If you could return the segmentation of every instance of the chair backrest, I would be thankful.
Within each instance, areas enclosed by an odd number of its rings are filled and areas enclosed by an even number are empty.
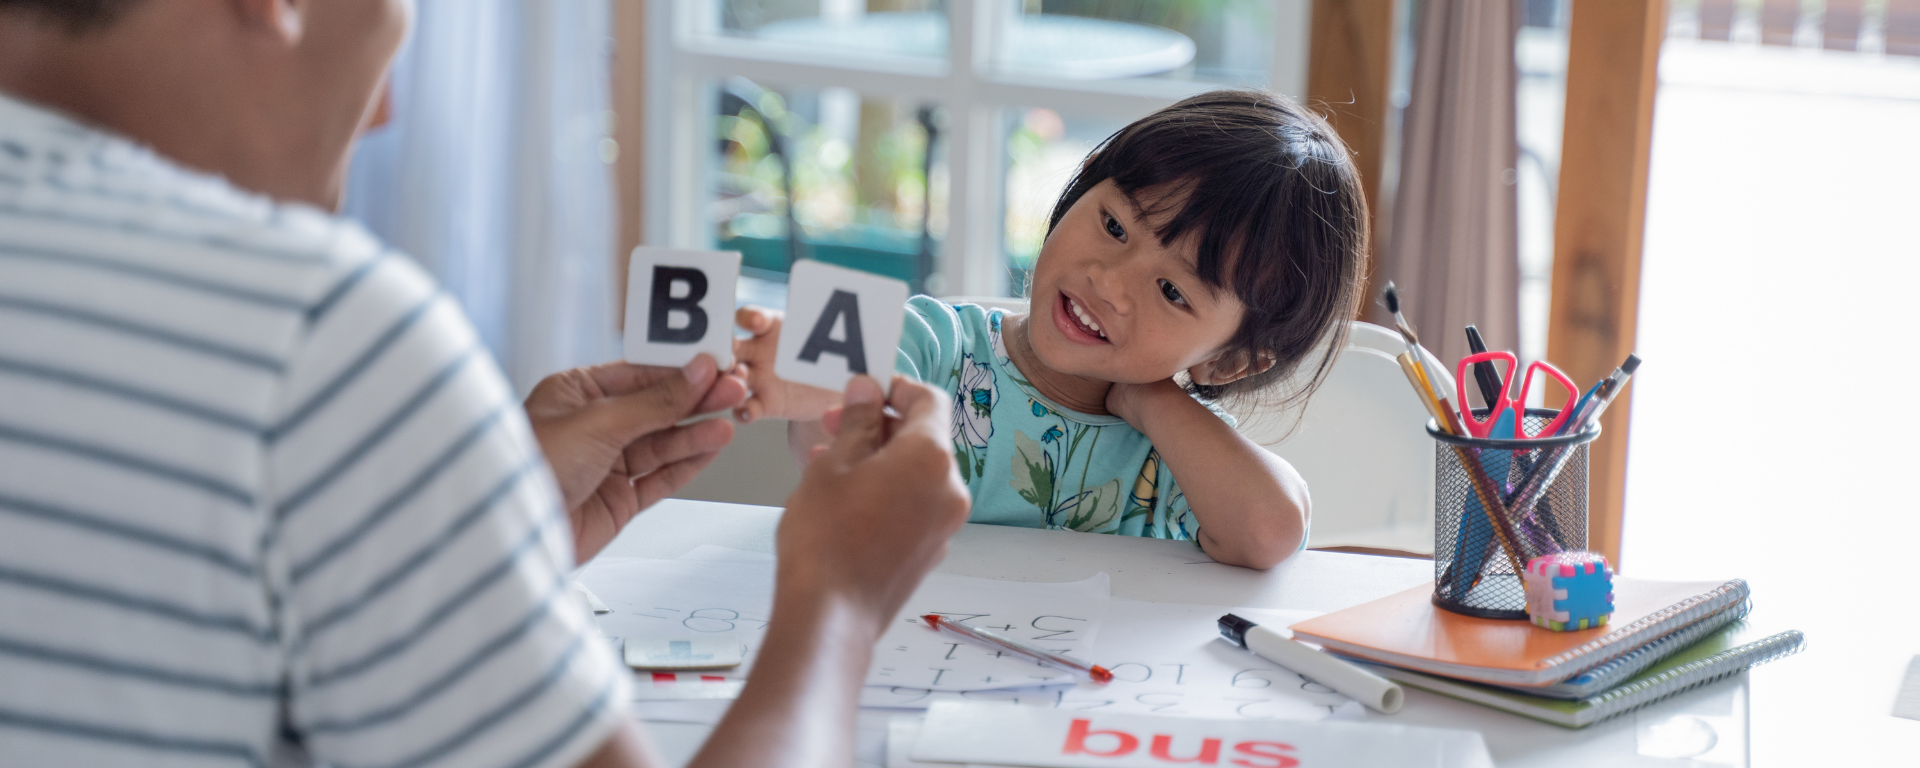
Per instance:
[[[1434,444],[1422,428],[1429,416],[1408,383],[1395,357],[1407,348],[1399,335],[1385,327],[1355,321],[1346,346],[1337,357],[1323,384],[1302,408],[1237,411],[1242,434],[1292,463],[1307,482],[1312,501],[1310,547],[1355,546],[1431,554],[1433,546]],[[1451,376],[1442,375],[1442,387],[1452,388]]]
[[[1302,409],[1234,409],[1243,435],[1289,461],[1308,483],[1313,509],[1309,546],[1355,546],[1431,554],[1433,546],[1434,444],[1421,427],[1429,417],[1395,360],[1407,348],[1399,333],[1390,329],[1356,320],[1326,379]],[[1025,299],[958,296],[941,300],[1023,312],[1029,308]],[[1452,377],[1442,370],[1442,388],[1452,392]],[[1298,386],[1303,376],[1285,386]]]

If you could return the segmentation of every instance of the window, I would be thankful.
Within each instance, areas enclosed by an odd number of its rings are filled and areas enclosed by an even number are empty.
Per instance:
[[[1305,92],[1308,0],[663,0],[649,4],[647,31],[646,229],[650,242],[674,247],[739,249],[750,276],[778,279],[795,257],[815,258],[910,280],[916,289],[933,294],[1012,295],[1021,289],[1055,197],[1089,149],[1123,124],[1192,94],[1224,86],[1264,87],[1296,96]]]

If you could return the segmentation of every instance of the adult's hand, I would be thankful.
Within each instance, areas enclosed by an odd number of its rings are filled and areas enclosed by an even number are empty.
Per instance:
[[[940,391],[901,378],[894,379],[891,402],[899,418],[884,416],[881,390],[865,376],[853,378],[844,394],[845,408],[829,412],[825,421],[837,438],[814,454],[799,489],[790,497],[776,535],[778,574],[772,615],[749,681],[689,767],[719,766],[831,767],[852,764],[855,712],[874,642],[929,570],[943,558],[947,540],[966,519],[970,501],[949,448],[949,402]],[[633,727],[624,725],[581,768],[652,766],[660,763]]]
[[[871,378],[857,377],[848,384],[843,408],[829,412],[822,422],[835,437],[831,444],[814,448],[798,490],[790,497],[776,537],[782,591],[814,592],[849,597],[883,624],[890,620],[927,572],[944,557],[948,538],[965,522],[971,500],[958,474],[951,447],[950,403],[941,391],[901,376],[894,379],[890,403],[898,417],[884,415],[881,389]]]
[[[524,403],[535,434],[554,473],[571,519],[576,556],[581,563],[591,559],[641,510],[666,497],[692,479],[730,442],[734,429],[727,419],[710,419],[683,426],[674,425],[693,415],[737,407],[746,397],[745,383],[739,377],[720,375],[712,358],[704,353],[683,369],[643,366],[617,362],[559,372],[541,381]]]

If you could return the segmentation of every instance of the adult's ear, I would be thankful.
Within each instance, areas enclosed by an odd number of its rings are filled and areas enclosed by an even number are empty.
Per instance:
[[[265,32],[288,44],[297,43],[301,38],[304,28],[304,19],[312,0],[229,0],[245,26],[251,29]]]
[[[1249,376],[1260,374],[1272,368],[1276,361],[1272,354],[1263,352],[1253,356],[1243,352],[1224,353],[1190,367],[1188,373],[1196,385],[1221,386]]]

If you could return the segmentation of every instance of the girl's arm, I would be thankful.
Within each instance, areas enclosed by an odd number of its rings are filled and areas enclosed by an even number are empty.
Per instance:
[[[1218,562],[1262,569],[1273,567],[1300,548],[1311,506],[1304,480],[1287,462],[1252,442],[1170,380],[1148,384],[1115,384],[1108,395],[1107,408],[1147,435],[1183,491],[1200,524],[1199,542],[1205,552]]]

